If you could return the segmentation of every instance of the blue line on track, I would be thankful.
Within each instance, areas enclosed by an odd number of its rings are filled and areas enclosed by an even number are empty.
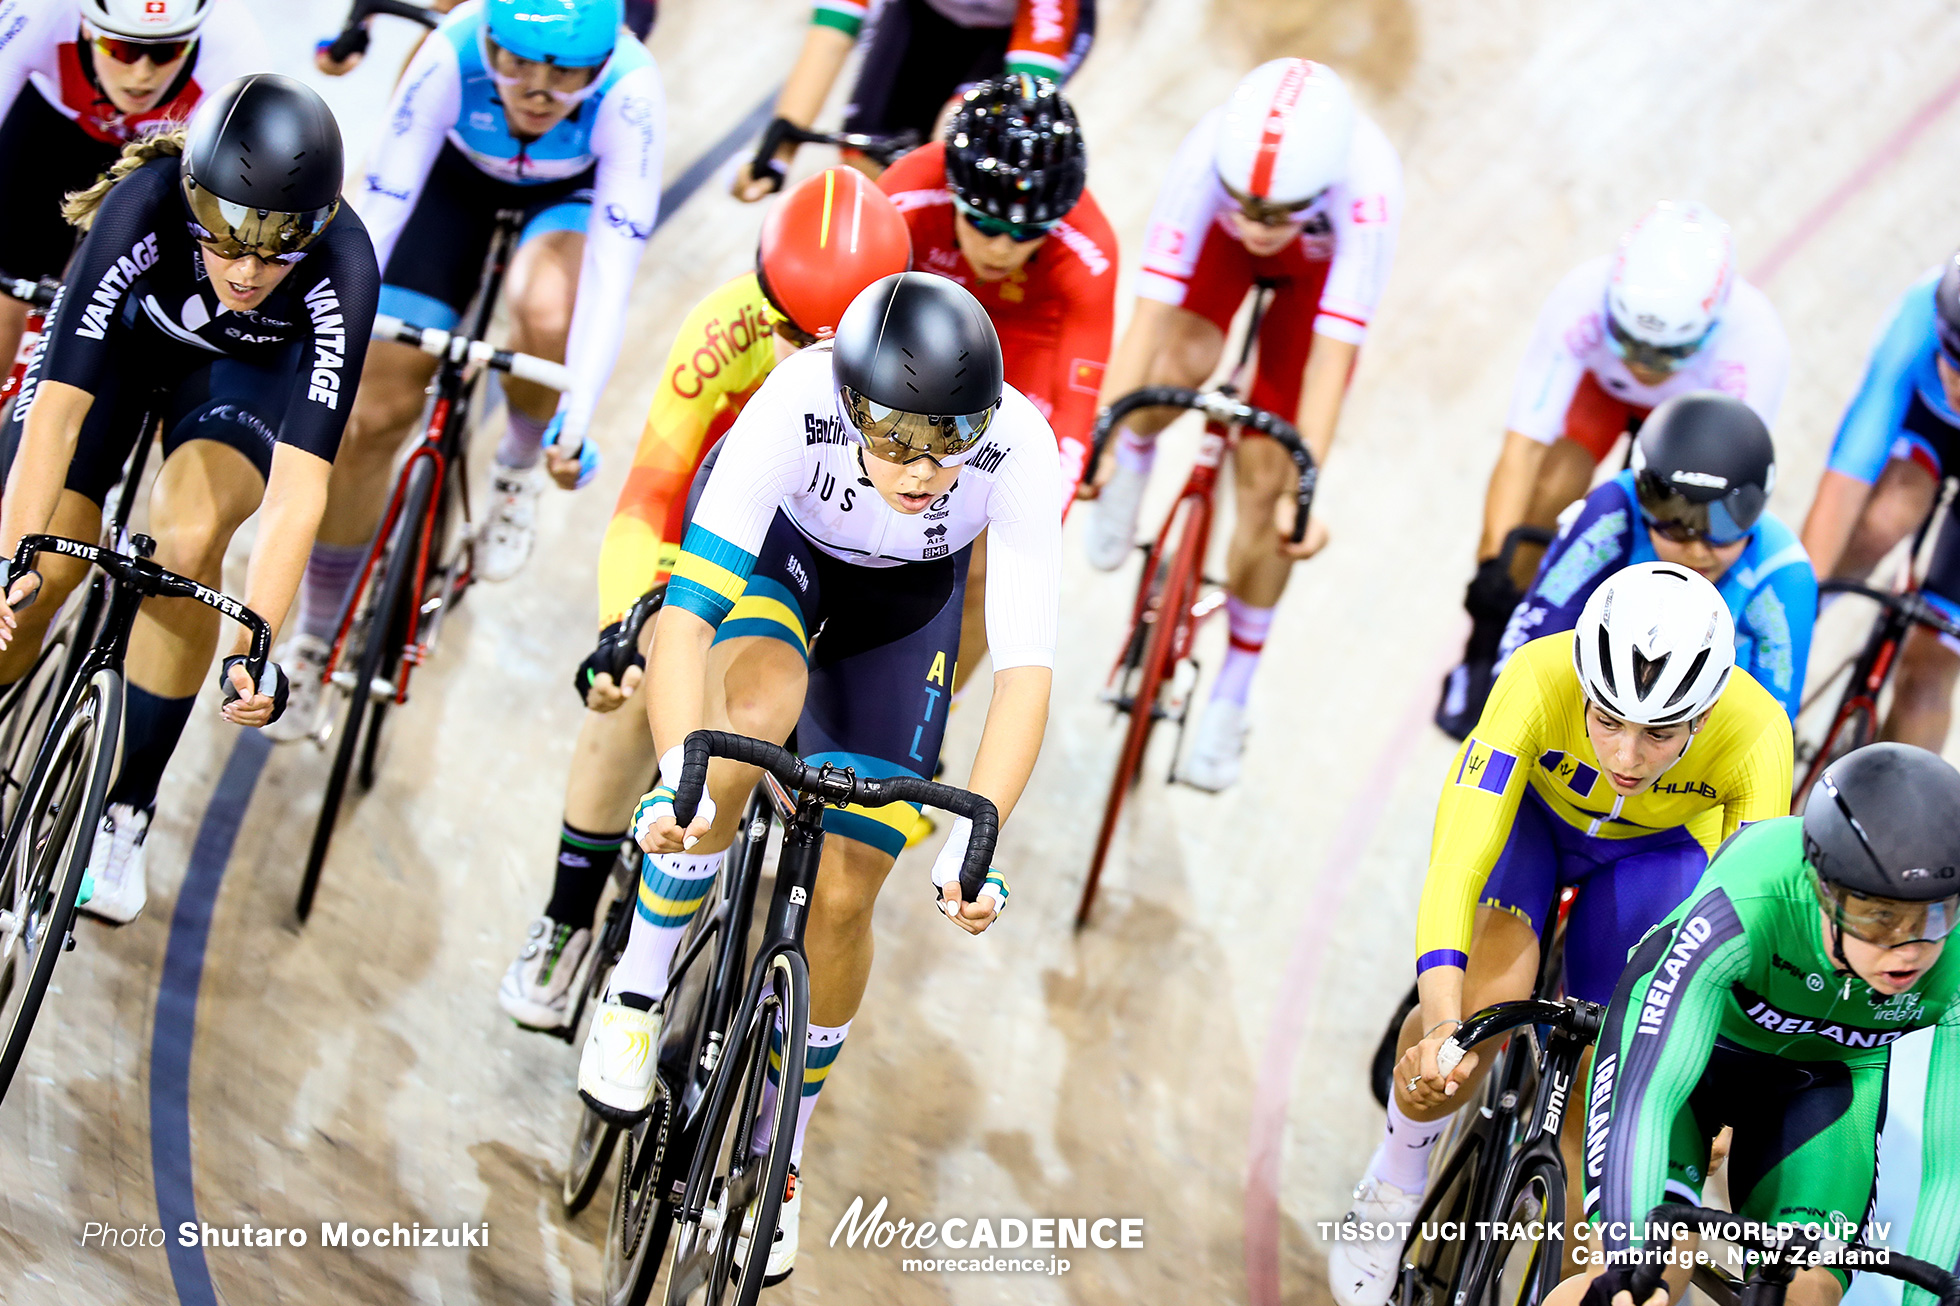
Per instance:
[[[201,822],[172,919],[155,1013],[150,1070],[150,1106],[153,1176],[159,1215],[178,1301],[184,1306],[219,1306],[202,1246],[178,1247],[175,1232],[178,1224],[198,1221],[193,1173],[189,1100],[191,1058],[196,1026],[197,1001],[213,912],[233,844],[272,746],[259,731],[241,730]],[[771,117],[777,93],[772,91],[665,189],[656,229],[677,213],[724,164],[758,135]]]
[[[259,731],[241,731],[202,819],[173,914],[155,1016],[149,1081],[153,1170],[159,1216],[178,1299],[185,1306],[218,1306],[202,1247],[180,1247],[174,1232],[180,1223],[197,1221],[193,1176],[188,1096],[197,1000],[215,901],[233,845],[272,744]]]

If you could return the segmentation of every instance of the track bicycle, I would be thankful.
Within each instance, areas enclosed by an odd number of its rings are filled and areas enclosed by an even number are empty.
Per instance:
[[[920,145],[923,139],[917,131],[909,129],[887,135],[839,131],[818,131],[797,126],[780,117],[772,118],[759,139],[751,164],[751,177],[772,180],[772,190],[780,190],[787,180],[787,168],[773,158],[779,148],[787,143],[827,145],[863,155],[882,167],[888,167],[899,157]]]
[[[94,839],[119,759],[125,695],[124,659],[137,610],[144,598],[189,598],[244,624],[252,635],[247,667],[255,684],[263,681],[272,632],[263,620],[238,600],[152,562],[156,541],[141,533],[130,537],[128,551],[53,535],[37,534],[24,537],[10,563],[12,577],[30,570],[41,552],[57,553],[92,565],[103,580],[81,607],[88,610],[101,595],[99,616],[69,628],[75,641],[58,663],[64,672],[50,680],[56,702],[9,816],[0,849],[0,1097],[11,1083],[61,952],[74,947],[74,917]]]
[[[1075,929],[1086,927],[1126,797],[1138,783],[1151,733],[1159,720],[1175,721],[1179,734],[1167,783],[1176,779],[1175,765],[1200,668],[1192,652],[1199,626],[1225,603],[1223,585],[1203,574],[1215,513],[1214,499],[1220,463],[1245,429],[1271,437],[1290,454],[1298,475],[1292,542],[1303,540],[1319,470],[1293,423],[1238,399],[1239,381],[1247,372],[1274,283],[1259,281],[1238,361],[1229,381],[1207,392],[1185,387],[1145,387],[1121,396],[1098,416],[1088,466],[1094,470],[1114,429],[1131,414],[1145,408],[1166,407],[1201,412],[1209,419],[1193,468],[1154,542],[1140,547],[1145,557],[1127,633],[1102,695],[1128,722],[1075,918]]]
[[[1836,1262],[1861,1274],[1869,1273],[1915,1286],[1933,1295],[1941,1306],[1960,1306],[1960,1276],[1938,1265],[1885,1248],[1842,1244],[1815,1230],[1795,1229],[1786,1237],[1765,1236],[1760,1224],[1751,1227],[1730,1212],[1666,1201],[1649,1213],[1647,1225],[1691,1226],[1702,1238],[1714,1238],[1742,1250],[1749,1263],[1747,1275],[1740,1277],[1714,1264],[1696,1262],[1691,1282],[1717,1306],[1783,1306],[1789,1285],[1799,1270],[1815,1262]],[[1641,1264],[1634,1271],[1632,1290],[1636,1302],[1645,1300],[1661,1282],[1662,1266]]]
[[[1820,580],[1819,594],[1857,594],[1880,605],[1862,646],[1819,679],[1803,698],[1795,724],[1796,780],[1792,808],[1799,811],[1811,786],[1832,761],[1875,740],[1882,720],[1880,700],[1896,667],[1906,638],[1916,626],[1960,641],[1960,626],[1936,606],[1920,588],[1927,539],[1936,536],[1935,525],[1956,510],[1956,497],[1960,497],[1960,477],[1947,477],[1935,506],[1919,529],[1895,587],[1888,592],[1853,579]],[[1820,709],[1834,703],[1827,715]]]
[[[720,1306],[733,1287],[736,1306],[755,1306],[785,1191],[805,1061],[810,996],[802,937],[825,838],[821,815],[827,806],[922,802],[970,819],[971,840],[960,878],[963,897],[974,902],[984,884],[998,833],[997,809],[981,795],[907,775],[870,780],[831,764],[812,766],[778,745],[724,732],[698,731],[688,736],[674,806],[677,821],[691,821],[704,789],[710,756],[726,758],[765,772],[720,873],[713,905],[699,912],[669,972],[652,1111],[625,1135],[607,1238],[605,1302],[610,1306],[638,1306],[647,1299],[671,1234],[673,1248],[665,1299],[669,1306]],[[772,818],[784,827],[780,855],[759,941],[750,953],[749,928]],[[780,1091],[764,1106],[773,1035],[778,1042]],[[738,1239],[747,1237],[746,1258],[737,1265]]]
[[[1558,1284],[1563,1270],[1566,1179],[1559,1141],[1566,1112],[1584,1104],[1583,1084],[1574,1085],[1584,1051],[1597,1039],[1605,1009],[1580,999],[1534,999],[1496,1004],[1466,1019],[1439,1052],[1439,1066],[1447,1072],[1468,1048],[1508,1033],[1510,1037],[1497,1052],[1478,1104],[1455,1113],[1461,1125],[1434,1173],[1402,1254],[1395,1301],[1403,1306],[1534,1306]],[[1478,1222],[1513,1228],[1542,1221],[1543,1239],[1484,1236]]]
[[[309,916],[350,778],[365,792],[372,787],[383,726],[390,708],[407,702],[412,669],[432,659],[443,623],[474,580],[467,455],[472,429],[470,418],[485,368],[555,389],[569,389],[572,377],[563,364],[494,347],[484,339],[525,218],[521,210],[501,210],[466,329],[455,333],[412,325],[382,314],[374,319],[373,338],[412,345],[440,359],[426,420],[398,473],[390,500],[322,669],[322,681],[336,692],[325,696],[313,738],[323,746],[334,742],[334,754],[296,900],[296,914],[303,923]],[[345,700],[338,731],[333,725],[334,705]]]

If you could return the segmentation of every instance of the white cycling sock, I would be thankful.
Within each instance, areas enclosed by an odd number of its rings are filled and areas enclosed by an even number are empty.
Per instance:
[[[1447,1118],[1426,1123],[1408,1119],[1391,1094],[1385,1137],[1369,1163],[1367,1174],[1407,1193],[1421,1194],[1426,1186],[1430,1152],[1446,1128]]]
[[[496,452],[495,462],[501,467],[516,470],[524,470],[535,466],[540,461],[543,435],[550,419],[537,419],[519,411],[513,406],[507,406],[507,426]]]
[[[681,853],[649,855],[643,859],[639,894],[626,948],[610,977],[608,996],[627,991],[659,1001],[667,986],[668,972],[688,923],[710,894],[714,878],[725,855],[725,850],[707,854]]]
[[[800,1168],[807,1130],[820,1092],[849,1032],[849,1021],[838,1027],[809,1026],[803,1086],[791,1148],[791,1162]],[[772,1033],[771,1064],[762,1104],[751,1138],[751,1147],[759,1149],[767,1144],[779,1091],[778,1074],[780,1064],[781,1034],[779,1025]]]
[[[1117,467],[1127,472],[1137,473],[1147,477],[1152,470],[1156,451],[1156,437],[1142,438],[1125,428],[1118,432],[1114,456]]]

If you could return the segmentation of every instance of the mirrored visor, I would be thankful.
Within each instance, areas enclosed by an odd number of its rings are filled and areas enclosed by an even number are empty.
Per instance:
[[[235,259],[251,254],[267,261],[295,262],[305,247],[327,226],[339,208],[339,198],[323,208],[298,212],[286,212],[252,208],[223,199],[198,184],[186,174],[183,191],[192,215],[195,238],[222,258]]]
[[[980,412],[961,415],[924,414],[887,407],[846,386],[838,390],[846,416],[863,441],[868,453],[886,461],[902,465],[927,456],[943,466],[963,463],[982,439],[999,408],[999,401]]]
[[[1840,885],[1830,884],[1813,875],[1813,881],[1820,904],[1842,931],[1864,942],[1887,949],[1918,942],[1940,942],[1950,934],[1960,913],[1960,894],[1929,901],[1910,901],[1860,895]]]
[[[1651,471],[1644,471],[1636,477],[1637,496],[1648,525],[1657,533],[1676,543],[1687,543],[1700,538],[1717,547],[1732,544],[1750,535],[1767,502],[1763,487],[1751,485],[1740,487],[1723,496],[1707,501],[1696,501],[1680,493]]]

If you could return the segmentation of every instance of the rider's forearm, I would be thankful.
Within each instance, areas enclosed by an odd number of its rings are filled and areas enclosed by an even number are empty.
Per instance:
[[[821,111],[842,68],[855,44],[855,38],[831,27],[814,25],[807,29],[803,46],[778,98],[775,114],[805,129],[811,126]],[[794,145],[785,149],[793,154]]]
[[[1482,532],[1477,557],[1480,562],[1498,556],[1509,532],[1524,521],[1547,446],[1515,430],[1506,430],[1502,451],[1490,477],[1485,500]]]
[[[1871,486],[1841,472],[1825,470],[1802,529],[1801,541],[1810,558],[1816,574],[1821,578],[1834,575],[1871,493]]]
[[[1311,451],[1317,464],[1324,465],[1334,439],[1340,413],[1358,353],[1358,345],[1316,332],[1305,372],[1297,424],[1303,439]]]
[[[1003,826],[1020,798],[1038,757],[1047,719],[1052,679],[1050,667],[1026,665],[1003,669],[995,673],[993,695],[968,788],[994,802]]]
[[[1132,315],[1117,343],[1106,369],[1099,402],[1105,406],[1125,394],[1153,382],[1159,355],[1168,336],[1172,315],[1178,311],[1174,306],[1140,296],[1135,301]],[[1178,415],[1176,410],[1141,410],[1124,423],[1130,429],[1144,435],[1154,435]]]
[[[1453,965],[1439,965],[1422,972],[1418,979],[1419,1010],[1421,1014],[1421,1027],[1425,1034],[1442,1022],[1461,1019],[1465,970]]]
[[[259,527],[250,556],[245,595],[245,604],[277,634],[290,609],[306,567],[325,506],[332,463],[285,443],[275,447],[271,472],[261,507]],[[242,656],[250,651],[251,632],[240,626],[232,653]]]
[[[665,606],[658,616],[645,674],[647,713],[656,751],[659,755],[682,744],[688,734],[704,725],[707,655],[716,630],[698,615],[677,606]],[[669,783],[674,783],[677,777],[663,777]]]
[[[43,381],[35,392],[22,441],[0,503],[0,556],[11,558],[22,537],[44,531],[55,513],[83,422],[92,405],[93,394],[63,382]]]

